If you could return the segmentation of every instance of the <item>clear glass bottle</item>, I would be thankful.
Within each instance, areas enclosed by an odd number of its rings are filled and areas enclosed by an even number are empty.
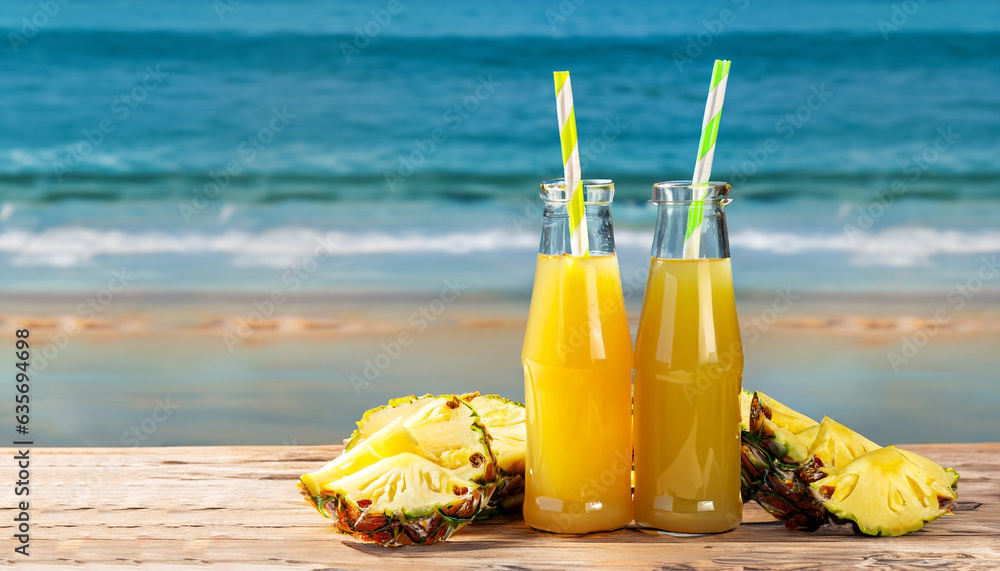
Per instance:
[[[672,532],[697,533],[723,532],[738,527],[742,517],[740,490],[740,396],[743,365],[743,352],[735,303],[725,214],[730,184],[711,181],[700,205],[690,181],[655,183],[651,197],[658,209],[650,266],[635,347],[634,439],[635,445],[635,517],[637,525]],[[702,222],[694,231],[701,243],[687,260],[684,255],[686,237],[693,224],[688,218]]]
[[[611,213],[614,185],[611,180],[583,180],[590,255],[571,256],[567,193],[562,179],[541,183],[541,196],[544,202],[543,228],[522,355],[525,380],[527,448],[524,519],[532,528],[559,533],[586,533],[620,528],[631,522],[631,379],[633,364],[632,343],[624,305],[620,275],[615,249]]]

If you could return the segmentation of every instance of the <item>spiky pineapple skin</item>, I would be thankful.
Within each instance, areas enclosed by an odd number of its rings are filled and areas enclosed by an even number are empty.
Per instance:
[[[809,484],[825,476],[821,469],[823,464],[814,458],[801,465],[792,464],[781,461],[786,452],[783,447],[765,433],[763,419],[769,416],[769,409],[763,405],[755,393],[751,402],[748,431],[741,431],[741,492],[744,503],[753,498],[766,511],[776,518],[784,521],[787,528],[795,530],[814,531],[830,520],[829,514]]]
[[[470,490],[463,498],[448,505],[422,513],[408,514],[401,511],[375,512],[366,507],[362,507],[344,495],[336,493],[324,493],[320,495],[311,495],[304,485],[299,484],[299,490],[309,503],[323,515],[333,520],[335,529],[358,540],[388,547],[398,547],[416,545],[430,545],[447,539],[458,530],[472,522],[486,507],[496,486],[492,485]]]

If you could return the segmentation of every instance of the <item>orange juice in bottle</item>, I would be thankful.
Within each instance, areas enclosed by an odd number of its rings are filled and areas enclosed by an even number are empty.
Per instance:
[[[653,199],[658,205],[658,218],[635,350],[635,517],[637,525],[671,532],[700,533],[724,532],[738,526],[742,517],[740,490],[740,397],[743,354],[735,302],[724,210],[730,185],[711,182],[704,204],[694,207],[690,183],[657,183],[653,188]],[[700,249],[691,260],[682,256],[691,216],[700,216]]]
[[[610,205],[615,187],[610,180],[585,180],[583,185],[589,238],[589,253],[584,256],[571,256],[566,193],[562,180],[542,183],[542,197],[545,201],[543,231],[522,355],[524,372],[527,434],[527,463],[523,515],[528,526],[556,533],[584,533],[621,528],[631,521],[631,382],[633,354],[613,236]]]

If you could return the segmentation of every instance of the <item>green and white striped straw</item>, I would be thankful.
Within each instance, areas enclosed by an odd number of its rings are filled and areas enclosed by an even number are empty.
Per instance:
[[[700,228],[703,218],[704,199],[708,189],[707,183],[710,179],[716,141],[731,61],[727,60],[715,60],[703,121],[703,125],[695,170],[692,179],[692,186],[705,185],[704,189],[695,189],[694,201],[689,209],[684,248],[684,259],[695,259],[699,256],[701,236]]]
[[[558,119],[564,169],[565,188],[569,194],[569,221],[571,236],[571,252],[573,256],[588,256],[588,239],[581,174],[574,106],[569,71],[556,71],[554,75]]]

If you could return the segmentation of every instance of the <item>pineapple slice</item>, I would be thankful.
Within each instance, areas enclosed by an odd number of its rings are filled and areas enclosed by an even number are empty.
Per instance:
[[[807,458],[811,458],[816,466],[822,469],[825,474],[831,474],[847,466],[857,458],[868,452],[879,449],[879,445],[841,424],[828,417],[824,417],[807,452]]]
[[[526,430],[524,405],[494,394],[486,395],[472,393],[461,397],[475,409],[491,437],[491,445],[496,455],[501,477],[501,482],[490,503],[491,509],[479,517],[489,517],[517,508],[523,504],[524,494],[524,480],[526,460]]]
[[[811,447],[817,436],[820,427],[818,424],[809,427],[796,434],[799,442],[808,447]]]
[[[475,410],[456,395],[433,396],[426,395],[422,397],[406,397],[390,401],[389,405],[366,412],[345,448],[345,452],[349,452],[368,440],[386,426],[395,422],[408,429],[415,439],[426,450],[426,457],[446,468],[459,470],[459,476],[484,484],[495,482],[497,475],[496,457],[489,442],[490,438]]]
[[[760,402],[769,412],[767,418],[773,422],[776,426],[794,433],[798,433],[818,424],[815,420],[790,408],[760,392],[753,392],[743,389],[740,394],[742,430],[746,431],[750,430],[750,419],[751,403],[755,394]]]
[[[803,433],[811,431],[816,424],[813,420],[760,393],[749,393],[750,397],[742,414],[743,418],[743,431],[762,436],[761,442],[765,444],[772,455],[788,463],[803,463],[809,458],[808,451],[813,438],[800,438],[797,432],[801,429]],[[741,394],[741,407],[746,399],[748,392],[744,390]]]
[[[361,540],[376,543],[383,546],[427,545],[444,540],[471,521],[487,504],[492,488],[480,486],[475,482],[459,476],[456,470],[447,469],[424,457],[408,452],[404,452],[381,460],[353,474],[325,483],[316,506],[334,520],[338,530]]]
[[[429,456],[410,431],[400,423],[398,419],[380,430],[360,446],[342,454],[319,470],[302,476],[300,480],[306,487],[311,495],[319,495],[324,485],[334,480],[359,471],[384,459],[407,451],[425,457]]]
[[[519,507],[523,502],[526,443],[525,410],[523,405],[496,395],[481,395],[477,392],[457,397],[453,395],[435,397],[429,394],[421,396],[410,396],[393,399],[387,405],[366,411],[345,447],[348,452],[365,441],[387,424],[399,419],[408,424],[414,418],[421,418],[427,415],[419,411],[424,410],[429,402],[436,402],[440,399],[458,399],[471,406],[486,429],[491,448],[495,454],[501,480],[497,491],[493,494],[489,511],[483,513],[479,517],[488,517]],[[436,441],[445,446],[441,453],[446,453],[448,447],[455,445],[445,435],[440,434]],[[423,443],[428,437],[417,437]]]
[[[524,474],[526,459],[526,434],[524,405],[494,394],[486,395],[472,393],[461,397],[476,411],[491,437],[491,441],[500,469],[508,473]]]
[[[866,453],[836,473],[811,484],[824,500],[823,506],[837,517],[855,522],[859,531],[864,534],[897,536],[920,529],[924,524],[950,512],[947,506],[958,497],[951,485],[957,481],[957,472],[949,472],[930,460],[913,453],[890,446]]]

